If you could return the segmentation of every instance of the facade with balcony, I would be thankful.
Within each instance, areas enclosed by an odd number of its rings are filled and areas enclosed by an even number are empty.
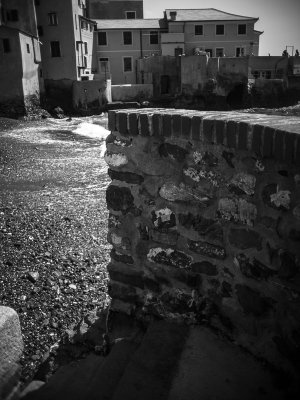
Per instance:
[[[196,55],[202,52],[206,52],[212,57],[240,57],[250,55],[258,55],[259,49],[259,38],[262,33],[254,29],[254,25],[258,20],[258,18],[230,14],[213,8],[207,9],[169,9],[165,10],[165,18],[168,22],[168,31],[169,35],[162,36],[162,55],[169,55],[183,54],[188,55]]]
[[[57,0],[37,0],[36,5],[39,36],[41,44],[42,62],[42,72],[45,82],[52,80],[69,80],[73,81],[91,79],[94,22],[87,18],[86,0],[67,0],[63,1]]]

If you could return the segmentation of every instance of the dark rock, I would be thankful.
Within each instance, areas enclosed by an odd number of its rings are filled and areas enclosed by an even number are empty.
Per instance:
[[[290,279],[294,277],[299,271],[300,268],[299,263],[296,262],[296,258],[295,255],[284,250],[280,250],[279,252],[280,266],[278,273],[278,277],[285,279]]]
[[[64,112],[61,107],[58,106],[56,107],[52,110],[52,114],[54,118],[56,118],[60,119],[65,118],[65,116]]]
[[[224,151],[223,150],[222,156],[230,167],[233,168],[234,168],[234,163],[233,165],[232,159],[234,158],[234,154],[230,152]]]
[[[107,190],[106,193],[106,200],[108,208],[110,208],[116,211],[128,212],[134,205],[134,198],[129,188],[124,187],[120,187],[112,185],[110,185]]]
[[[289,338],[278,336],[274,336],[273,339],[279,351],[282,355],[290,360],[293,364],[297,366],[297,368],[300,368],[300,347],[299,343],[293,343]]]
[[[232,285],[229,283],[225,281],[223,281],[222,284],[222,288],[221,293],[222,297],[231,297],[232,293]]]
[[[120,262],[126,264],[134,264],[134,262],[133,258],[129,255],[121,254],[119,253],[114,249],[113,248],[110,254],[113,259],[118,262]]]
[[[225,259],[226,257],[226,252],[224,248],[223,247],[206,242],[202,241],[189,241],[188,245],[189,245],[190,250],[198,254],[218,259]]]
[[[128,285],[124,285],[120,283],[114,281],[110,281],[108,285],[108,293],[110,297],[114,299],[118,299],[131,303],[135,303],[139,304],[140,300],[136,290],[134,287]]]
[[[255,231],[246,229],[230,229],[229,236],[229,240],[230,244],[238,248],[244,250],[242,249],[256,248],[257,250],[261,250],[262,248],[262,238],[259,233]]]
[[[277,219],[276,219],[269,217],[265,216],[267,217],[262,217],[259,222],[265,226],[270,229],[274,229],[275,230],[277,226]]]
[[[118,138],[116,135],[112,134],[110,134],[106,139],[106,143],[109,144],[114,144],[117,146],[128,147],[132,146],[132,139],[129,140],[123,139]]]
[[[265,187],[262,192],[262,198],[265,204],[275,209],[280,210],[288,210],[290,206],[290,194],[291,192],[287,190],[278,190],[277,184],[270,184]]]
[[[188,151],[181,147],[168,143],[163,143],[159,148],[158,150],[161,157],[169,157],[179,162],[184,162],[185,158],[188,153]]]
[[[248,286],[239,284],[235,286],[238,299],[243,309],[246,314],[252,314],[258,317],[264,315],[270,308],[271,304],[271,300],[261,296],[259,292],[248,287]]]
[[[151,249],[148,254],[148,259],[156,263],[174,267],[179,268],[189,268],[190,265],[192,260],[191,257],[180,251],[171,249]]]
[[[171,231],[167,233],[163,233],[155,230],[152,230],[151,233],[151,239],[156,242],[171,246],[172,246],[176,245],[179,234],[175,231]]]
[[[300,242],[300,230],[292,229],[291,230],[289,233],[289,238],[294,241]]]
[[[140,236],[141,239],[146,241],[149,240],[149,230],[148,226],[145,226],[139,225],[138,228]]]
[[[163,209],[156,211],[152,211],[152,221],[155,227],[159,232],[166,233],[168,232],[170,228],[172,228],[176,226],[176,219],[175,214],[168,209]],[[168,212],[165,211],[167,210]]]
[[[196,164],[200,165],[204,165],[210,167],[214,167],[218,165],[218,159],[214,154],[209,152],[205,152],[201,158]]]
[[[144,180],[144,178],[140,175],[134,173],[128,172],[115,171],[115,170],[108,169],[108,174],[112,180],[116,180],[123,181],[130,184],[141,184]]]
[[[271,276],[275,274],[277,272],[274,270],[269,268],[255,258],[251,261],[250,261],[248,257],[243,254],[239,254],[236,258],[239,264],[242,273],[247,277],[259,280],[263,279],[267,279]]]
[[[216,220],[209,219],[199,216],[195,216],[190,213],[188,214],[179,214],[178,218],[181,225],[188,229],[192,228],[200,234],[206,237],[206,239],[217,240],[223,242],[223,230],[219,222],[214,221]]]
[[[192,271],[199,274],[203,274],[211,276],[216,276],[218,273],[217,266],[207,261],[203,261],[201,262],[193,263],[191,266]]]
[[[126,285],[130,285],[134,287],[138,287],[142,289],[144,288],[144,285],[143,274],[144,273],[131,270],[126,270],[122,269],[122,270],[118,268],[112,264],[109,264],[107,268],[109,273],[110,278],[114,281],[120,282]]]
[[[145,288],[153,292],[158,293],[161,291],[161,288],[159,283],[155,280],[148,277],[144,277],[144,284]]]

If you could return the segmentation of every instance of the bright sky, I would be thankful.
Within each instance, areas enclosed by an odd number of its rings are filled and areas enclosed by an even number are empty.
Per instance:
[[[163,10],[169,8],[215,8],[226,12],[253,17],[259,17],[259,21],[255,25],[255,29],[264,32],[260,37],[260,51],[259,55],[281,55],[286,46],[293,46],[300,51],[300,0],[183,0],[144,0],[144,18],[161,18],[163,15]],[[288,50],[291,55],[291,49]]]

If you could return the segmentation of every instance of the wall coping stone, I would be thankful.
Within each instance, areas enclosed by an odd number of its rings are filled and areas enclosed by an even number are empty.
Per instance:
[[[19,319],[18,314],[11,308],[3,306],[0,306],[0,378],[0,398],[1,400],[9,397],[17,389],[18,385],[20,369],[19,363],[23,348],[23,343]]]
[[[173,138],[199,141],[204,143],[217,144],[233,149],[253,151],[258,157],[274,159],[278,161],[284,161],[290,164],[300,165],[300,118],[293,116],[282,116],[248,113],[236,111],[225,112],[213,111],[201,111],[178,109],[146,108],[142,109],[133,109],[111,110],[108,115],[109,127],[110,131],[116,131],[125,136],[148,136]]]

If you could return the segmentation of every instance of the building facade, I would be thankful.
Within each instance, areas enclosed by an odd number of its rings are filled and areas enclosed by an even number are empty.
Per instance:
[[[88,0],[88,9],[89,17],[95,19],[143,19],[143,0]]]
[[[40,93],[43,89],[43,84],[42,79],[39,79],[39,66],[41,59],[38,39],[37,34],[37,26],[34,0],[3,0],[0,4],[1,8],[0,15],[0,90],[0,113],[13,116],[26,113],[31,107],[39,105],[40,97]]]
[[[75,80],[88,79],[91,73],[93,42],[94,23],[87,18],[86,0],[67,0],[63,1],[57,0],[37,0],[36,5],[39,37],[41,42],[42,66],[42,73],[45,80]]]
[[[143,58],[161,54],[160,39],[162,30],[164,30],[163,21],[156,19],[142,19],[128,20],[125,19],[121,20],[96,20],[97,27],[94,50],[95,56],[94,70],[98,79],[110,77],[113,84],[132,84],[137,83],[137,71],[136,66],[137,60]]]
[[[143,81],[138,75],[136,67],[137,60],[154,55],[173,56],[207,54],[211,57],[233,57],[256,56],[259,51],[259,38],[262,32],[255,31],[254,26],[258,18],[230,14],[213,8],[207,9],[166,9],[163,19],[123,19],[107,19],[96,19],[97,26],[94,49],[95,59],[93,66],[96,77],[103,76],[111,76],[112,84],[131,84]],[[111,5],[115,2],[106,2]],[[125,0],[123,8],[125,10]]]
[[[211,8],[209,9],[167,9],[165,12],[165,18],[168,23],[168,33],[162,35],[162,41],[161,46],[163,55],[174,55],[178,54],[193,55],[203,52],[207,52],[212,57],[237,57],[251,55],[258,55],[259,49],[259,38],[262,32],[256,31],[254,26],[258,18],[230,14],[216,9]]]

